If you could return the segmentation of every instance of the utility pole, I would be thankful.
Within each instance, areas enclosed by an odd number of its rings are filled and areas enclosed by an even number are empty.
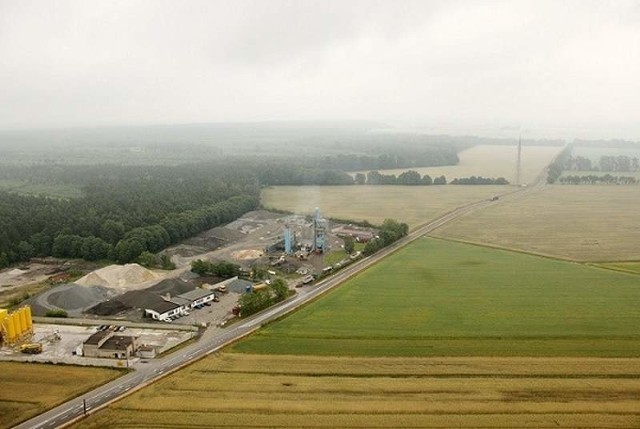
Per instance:
[[[86,399],[83,399],[83,412],[86,417],[87,414],[87,410]]]
[[[521,185],[521,152],[522,148],[521,143],[521,135],[519,135],[518,142],[517,151],[517,155],[516,176],[516,185],[519,186]]]

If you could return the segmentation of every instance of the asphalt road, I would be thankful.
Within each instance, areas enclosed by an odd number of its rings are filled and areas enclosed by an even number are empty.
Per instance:
[[[15,427],[22,429],[32,428],[44,429],[57,428],[107,405],[114,400],[119,399],[187,365],[200,358],[217,351],[234,341],[258,329],[265,323],[278,318],[292,311],[342,283],[351,277],[416,239],[432,231],[461,216],[508,199],[518,198],[529,193],[537,191],[545,186],[540,180],[537,185],[527,188],[519,188],[499,195],[498,201],[483,200],[460,207],[428,223],[417,228],[407,236],[375,254],[354,263],[316,284],[299,288],[295,296],[276,306],[225,328],[209,328],[196,343],[187,346],[165,357],[137,362],[133,371],[107,384],[58,406]]]

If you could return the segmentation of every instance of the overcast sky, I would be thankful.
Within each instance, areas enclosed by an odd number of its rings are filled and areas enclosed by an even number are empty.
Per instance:
[[[460,127],[485,126],[627,128],[640,127],[640,1],[352,1],[277,1],[273,0],[233,1],[61,1],[0,0],[0,129],[106,125],[279,120],[376,120],[428,125],[447,124]]]

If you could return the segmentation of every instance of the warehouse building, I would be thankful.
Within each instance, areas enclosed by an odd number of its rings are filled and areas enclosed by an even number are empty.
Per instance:
[[[115,335],[112,330],[100,331],[90,336],[83,344],[83,354],[85,357],[106,358],[127,359],[134,356],[137,350],[137,344],[136,337],[131,336]]]

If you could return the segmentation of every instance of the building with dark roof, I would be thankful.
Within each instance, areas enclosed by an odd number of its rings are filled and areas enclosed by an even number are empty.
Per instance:
[[[178,297],[182,299],[189,300],[191,308],[210,302],[214,301],[215,297],[215,292],[211,290],[201,288],[197,288],[193,290],[179,295]]]
[[[107,358],[126,359],[133,356],[137,350],[137,344],[136,337],[119,335],[116,336],[112,330],[100,331],[90,336],[83,344],[83,355],[86,357]]]
[[[144,311],[146,316],[149,316],[156,320],[162,320],[164,321],[169,320],[173,317],[180,315],[182,310],[181,305],[168,301],[156,296],[158,298],[150,300],[145,306]]]

